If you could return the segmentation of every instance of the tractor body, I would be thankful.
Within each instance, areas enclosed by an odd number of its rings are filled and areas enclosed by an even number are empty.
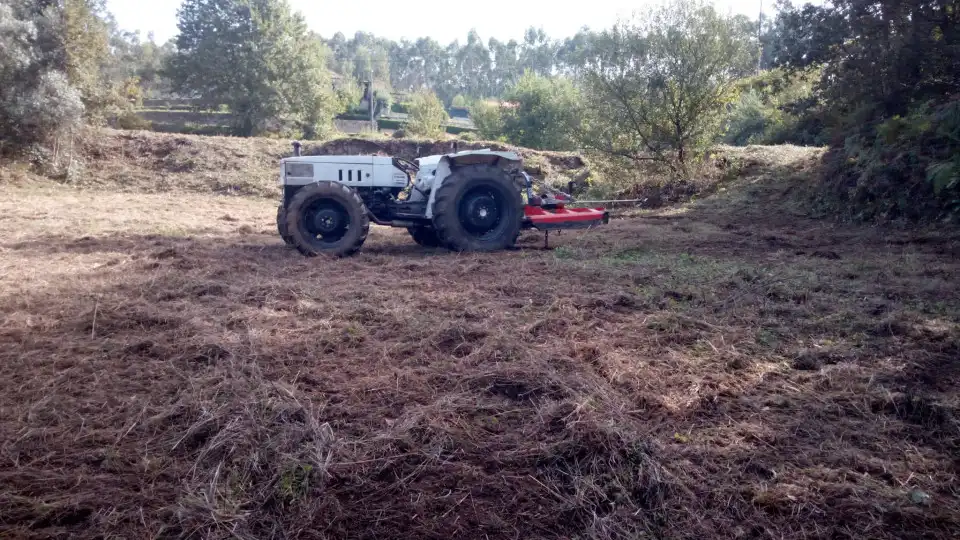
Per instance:
[[[424,157],[413,162],[399,158],[372,156],[299,156],[299,147],[295,145],[295,156],[282,159],[279,182],[283,190],[283,200],[278,208],[277,225],[283,240],[308,256],[325,253],[340,256],[352,254],[359,250],[366,238],[370,222],[380,225],[406,228],[418,244],[433,247],[446,247],[456,251],[489,251],[508,248],[515,243],[522,228],[549,230],[591,227],[608,221],[608,214],[602,209],[566,209],[567,196],[545,198],[534,195],[532,181],[523,171],[521,158],[517,153],[479,150]]]

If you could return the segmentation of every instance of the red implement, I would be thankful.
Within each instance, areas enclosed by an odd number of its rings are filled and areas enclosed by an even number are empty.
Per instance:
[[[548,208],[526,205],[525,210],[524,227],[533,228],[544,231],[566,229],[588,228],[609,222],[609,213],[602,208],[566,208],[561,204]]]

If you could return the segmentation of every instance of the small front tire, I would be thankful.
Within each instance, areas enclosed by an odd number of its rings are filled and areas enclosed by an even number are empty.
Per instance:
[[[279,234],[287,246],[292,246],[294,243],[292,238],[289,233],[289,230],[287,226],[287,216],[283,204],[278,205],[277,218],[277,226]]]
[[[369,216],[363,201],[353,189],[337,183],[324,181],[302,187],[291,200],[286,211],[286,222],[289,235],[298,251],[305,256],[329,255],[338,257],[349,256],[359,251],[369,233]]]

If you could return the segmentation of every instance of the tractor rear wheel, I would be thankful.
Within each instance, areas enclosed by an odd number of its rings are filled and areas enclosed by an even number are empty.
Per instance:
[[[508,173],[500,168],[487,165],[473,165],[457,169],[453,174],[446,178],[437,190],[433,210],[433,223],[438,237],[442,244],[455,251],[492,251],[506,249],[514,244],[519,233],[523,216],[523,201],[519,190]]]
[[[419,245],[425,247],[438,247],[442,245],[437,235],[436,230],[431,227],[421,226],[414,226],[407,229],[414,241]]]
[[[277,220],[277,226],[280,237],[281,237],[286,245],[291,246],[293,245],[293,240],[290,236],[286,221],[287,219],[286,213],[283,204],[278,205]]]
[[[354,254],[361,248],[369,231],[369,217],[363,201],[355,191],[343,185],[331,182],[319,182],[301,188],[291,200],[286,211],[286,226],[294,246],[305,256],[315,256],[323,254],[341,257]]]

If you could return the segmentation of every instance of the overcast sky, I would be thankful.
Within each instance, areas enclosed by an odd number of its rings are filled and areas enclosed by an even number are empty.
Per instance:
[[[651,0],[566,0],[489,0],[478,2],[424,0],[403,2],[395,0],[289,0],[294,9],[303,13],[311,29],[328,38],[339,31],[350,37],[357,31],[371,32],[378,36],[394,39],[430,36],[445,45],[458,38],[462,43],[470,29],[476,29],[484,41],[492,37],[502,40],[514,39],[521,40],[525,29],[531,26],[542,27],[551,38],[564,38],[572,35],[583,26],[599,29],[611,26],[619,16],[626,16]],[[176,12],[182,0],[108,0],[107,4],[123,30],[139,30],[144,39],[150,31],[154,33],[159,43],[176,36]],[[762,0],[715,0],[716,7],[725,12],[744,13],[756,18],[760,11]],[[764,13],[773,14],[774,0],[763,0]]]

